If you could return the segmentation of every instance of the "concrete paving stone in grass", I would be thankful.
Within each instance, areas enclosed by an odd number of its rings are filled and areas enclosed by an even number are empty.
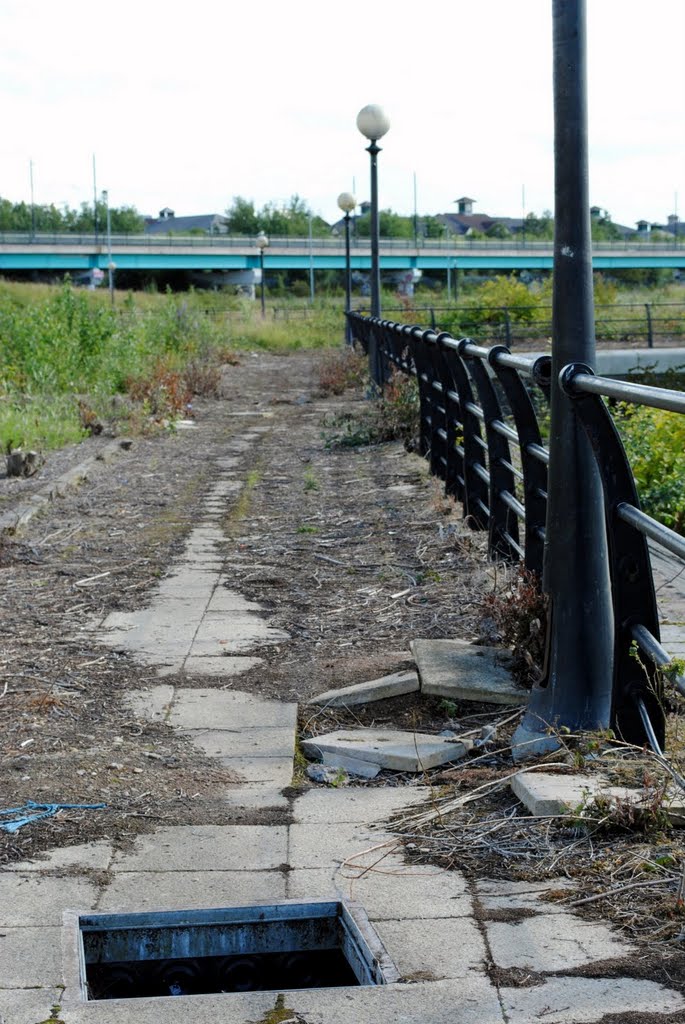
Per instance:
[[[258,1024],[268,1019],[267,1014],[275,1008],[276,997],[274,993],[255,992],[183,997],[171,997],[92,1001],[83,1003],[72,1002],[69,993],[65,993],[63,1001],[65,1024],[187,1024],[191,1021],[201,1024]]]
[[[563,877],[537,882],[522,882],[491,880],[474,880],[477,898],[485,910],[517,909],[532,910],[541,914],[567,913],[568,909],[561,904],[546,898],[547,893],[569,890],[569,900],[573,891],[572,883]]]
[[[174,695],[174,686],[167,684],[160,684],[144,690],[129,691],[124,698],[135,716],[150,721],[164,721],[168,714]]]
[[[395,868],[403,862],[402,847],[397,844],[397,837],[381,831],[373,831],[367,826],[356,824],[339,824],[328,825],[316,824],[290,826],[290,843],[289,862],[292,868],[323,868],[343,862],[350,858],[356,864],[368,866],[378,860],[380,868]],[[357,874],[362,869],[351,866],[346,873]]]
[[[227,678],[238,676],[263,663],[263,658],[237,655],[226,655],[223,651],[217,655],[189,655],[185,660],[183,666],[184,673],[188,676],[214,676]]]
[[[295,745],[295,732],[292,726],[286,729],[278,728],[241,728],[234,730],[209,729],[205,730],[184,730],[184,735],[191,739],[193,743],[210,757],[227,758],[246,758],[257,756],[280,758],[293,757]]]
[[[290,785],[293,773],[293,757],[265,757],[224,757],[219,760],[221,764],[236,774],[242,781],[250,783],[269,783],[283,787]]]
[[[189,909],[236,906],[257,902],[270,902],[286,900],[286,876],[278,870],[256,871],[232,871],[117,872],[98,903],[98,913],[124,913],[162,909]]]
[[[626,978],[599,979],[555,977],[548,980],[544,985],[525,988],[502,987],[499,991],[509,1024],[536,1024],[543,1021],[547,1024],[594,1024],[608,1014],[635,1013],[657,1014],[672,1014],[685,1008],[685,1000],[681,994],[651,981]]]
[[[295,1020],[305,1020],[307,1024],[503,1024],[503,1018],[496,989],[484,975],[472,975],[467,978],[445,981],[365,987],[285,992],[285,1006],[301,1016]]]
[[[362,728],[339,730],[302,741],[302,749],[309,757],[320,758],[324,752],[343,755],[378,764],[383,768],[404,771],[421,771],[454,760],[459,760],[465,757],[472,744],[468,741],[449,740],[444,737],[411,731]]]
[[[510,672],[512,657],[510,652],[502,648],[480,646],[458,640],[414,640],[410,645],[416,661],[421,682],[421,689],[424,693],[444,696],[451,699],[504,704],[524,704],[528,698],[528,692],[514,682]]]
[[[622,941],[604,924],[582,920],[569,912],[564,915],[548,914],[525,918],[518,923],[484,922],[494,962],[500,967],[514,967],[545,972],[558,972],[584,966],[594,962],[628,956],[636,952],[634,947]]]
[[[5,865],[3,870],[23,872],[28,871],[45,871],[69,868],[86,868],[96,870],[107,870],[112,860],[113,850],[112,844],[104,840],[95,842],[59,848],[45,854],[37,855],[34,860],[16,862]],[[104,813],[96,811],[82,813]]]
[[[487,955],[485,944],[477,925],[470,917],[462,916],[453,918],[413,920],[409,923],[403,920],[376,920],[374,926],[403,979],[410,980],[417,975],[424,980],[438,980],[450,978],[465,978],[473,972],[482,972]]]
[[[62,982],[61,959],[61,927],[53,926],[30,927],[4,928],[0,942],[0,985],[4,988],[54,987]]]
[[[406,671],[396,673],[372,680],[334,690],[329,690],[310,699],[309,704],[329,706],[354,706],[415,692],[420,689],[419,679],[417,671]]]
[[[48,987],[44,988],[18,989],[11,989],[0,986],[0,1023],[5,1024],[33,1024],[50,1019],[52,1006],[60,1004],[63,990],[59,988]]]
[[[126,871],[158,872],[175,871],[214,871],[269,870],[277,867],[287,861],[287,828],[280,826],[246,826],[183,826],[163,828],[148,836],[137,836],[132,853],[117,853],[112,868],[115,872]]]
[[[227,729],[235,731],[254,728],[295,728],[297,717],[297,704],[264,699],[257,695],[237,690],[219,690],[215,688],[194,688],[190,689],[178,689],[169,720],[171,725],[188,729]]]
[[[430,792],[426,787],[382,787],[356,788],[350,787],[338,789],[311,789],[296,799],[293,809],[295,823],[304,824],[332,824],[337,822],[356,823],[378,823],[401,812],[406,808],[410,809],[428,800]]]
[[[95,885],[84,877],[70,876],[54,876],[34,871],[23,873],[4,871],[0,873],[0,928],[33,926],[60,926],[62,919],[62,911],[67,908],[78,907],[84,910],[93,909],[99,892]]]

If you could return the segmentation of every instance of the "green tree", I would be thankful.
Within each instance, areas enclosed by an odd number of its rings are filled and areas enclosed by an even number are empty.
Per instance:
[[[507,227],[503,224],[496,222],[487,229],[486,234],[486,238],[503,239],[507,239],[511,237],[511,233]]]
[[[529,213],[524,220],[523,231],[527,238],[548,239],[552,239],[554,235],[554,224],[551,212],[547,210],[539,217],[533,212]]]
[[[413,238],[414,232],[413,218],[400,215],[389,209],[379,211],[379,232],[381,237],[390,238]],[[371,222],[370,213],[366,213],[356,219],[356,232],[359,237],[370,237],[370,228]]]
[[[239,235],[256,235],[260,229],[259,219],[253,201],[240,196],[234,196],[230,207],[225,210],[228,221],[228,233]]]

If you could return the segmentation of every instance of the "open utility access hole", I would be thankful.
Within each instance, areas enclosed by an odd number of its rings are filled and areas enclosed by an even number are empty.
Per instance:
[[[368,985],[377,985],[397,980],[397,971],[360,907],[336,902],[291,903],[202,910],[113,915],[82,915],[78,917],[80,986],[84,999],[94,1000]]]

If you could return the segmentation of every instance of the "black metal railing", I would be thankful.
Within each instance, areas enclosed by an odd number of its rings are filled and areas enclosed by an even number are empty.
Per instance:
[[[408,301],[404,306],[384,306],[384,314],[400,314],[404,318],[417,315],[434,330],[448,330],[452,333],[466,335],[474,340],[502,343],[508,346],[532,342],[548,342],[552,334],[552,308],[550,304],[526,307],[417,304]],[[682,344],[685,340],[685,303],[616,303],[595,304],[595,339],[598,344],[626,345],[645,344],[650,348],[660,343]]]
[[[420,408],[420,451],[429,461],[432,472],[444,481],[446,492],[460,501],[470,527],[487,531],[490,558],[525,564],[526,568],[542,577],[547,503],[547,475],[549,460],[538,409],[545,409],[550,396],[552,360],[549,356],[529,358],[512,354],[504,345],[483,348],[467,338],[457,340],[448,333],[366,317],[353,312],[348,315],[354,338],[367,350],[373,337],[387,364],[417,379]],[[588,437],[602,480],[607,528],[614,623],[614,646],[611,725],[628,743],[648,743],[659,752],[664,746],[663,669],[673,662],[661,644],[648,541],[685,560],[685,539],[641,510],[635,480],[605,397],[685,414],[685,393],[598,377],[584,364],[569,364],[562,371],[559,381]],[[685,678],[675,676],[675,686],[685,696]],[[572,499],[582,503],[584,494],[575,494]]]

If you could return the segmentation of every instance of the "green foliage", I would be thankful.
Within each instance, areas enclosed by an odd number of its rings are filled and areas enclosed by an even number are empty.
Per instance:
[[[296,193],[285,203],[267,202],[258,212],[253,201],[240,196],[233,197],[232,205],[226,210],[229,232],[233,234],[246,235],[254,235],[263,230],[268,236],[279,237],[308,237],[311,216],[312,234],[317,237],[329,234],[330,228],[322,218],[313,215],[307,203]]]
[[[642,505],[648,513],[680,533],[685,533],[685,489],[682,484],[685,479],[685,416],[657,409],[630,405],[621,405],[618,414],[618,425],[633,472]]]
[[[409,239],[414,237],[414,225],[413,218],[396,214],[390,208],[379,211],[379,232],[381,237],[388,238],[405,238]],[[370,213],[366,213],[356,219],[355,229],[358,237],[370,238],[371,219]]]
[[[94,206],[83,202],[77,211],[65,205],[59,210],[54,204],[43,205],[37,204],[31,205],[24,202],[13,203],[8,200],[0,198],[0,231],[7,232],[16,231],[29,232],[34,228],[36,232],[61,233],[93,233],[95,229]],[[110,207],[111,231],[116,234],[133,233],[143,233],[145,224],[142,217],[133,206]],[[105,202],[97,201],[97,216],[99,231],[104,234],[106,228],[107,212]]]
[[[170,407],[171,390],[184,395],[191,378],[195,386],[212,387],[212,376],[204,362],[207,353],[226,342],[215,320],[203,315],[194,304],[194,296],[160,298],[153,307],[138,307],[130,297],[115,309],[91,293],[74,290],[68,281],[62,287],[44,291],[46,297],[24,302],[23,291],[0,285],[0,445],[54,447],[81,439],[84,433],[79,418],[78,396],[88,395],[88,404],[99,412],[107,408],[112,395],[129,389],[133,381],[151,409]],[[192,377],[184,379],[187,366]]]
[[[554,223],[551,212],[547,210],[539,217],[533,212],[529,213],[524,219],[523,232],[526,238],[530,238],[546,240],[551,240],[554,236]]]

